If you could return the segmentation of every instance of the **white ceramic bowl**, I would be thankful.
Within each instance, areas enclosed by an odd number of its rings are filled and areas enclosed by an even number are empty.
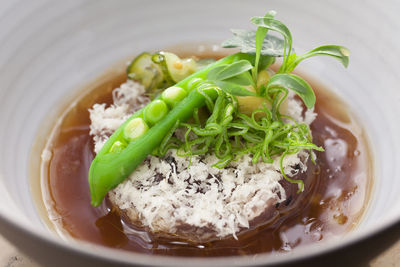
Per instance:
[[[399,238],[400,204],[400,173],[396,167],[400,162],[400,125],[397,118],[400,113],[399,67],[400,51],[400,20],[397,16],[400,9],[400,3],[396,0],[368,1],[361,0],[253,1],[86,1],[20,1],[0,1],[0,227],[1,233],[27,254],[39,261],[50,266],[99,266],[103,264],[162,265],[183,266],[188,264],[195,265],[261,265],[281,263],[319,261],[329,262],[334,258],[349,255],[358,260],[368,260],[391,242]],[[351,50],[351,61],[348,70],[326,58],[319,58],[302,64],[302,69],[326,84],[335,92],[348,101],[365,128],[373,148],[375,171],[375,184],[370,206],[360,226],[341,240],[300,248],[289,254],[273,257],[266,255],[212,259],[186,259],[158,257],[118,251],[80,242],[65,241],[47,229],[35,204],[28,177],[32,175],[29,160],[36,136],[51,126],[52,119],[61,111],[60,104],[78,94],[76,90],[100,75],[114,63],[145,50],[160,48],[183,42],[221,41],[230,36],[229,28],[252,27],[248,19],[255,15],[262,15],[269,9],[278,10],[278,17],[291,28],[297,50],[304,51],[319,44],[338,43],[345,45]],[[368,253],[361,253],[368,247]],[[41,136],[43,142],[47,136]]]

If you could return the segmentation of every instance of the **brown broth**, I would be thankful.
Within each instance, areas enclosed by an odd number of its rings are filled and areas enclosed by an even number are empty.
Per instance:
[[[299,246],[327,239],[331,237],[344,234],[356,226],[366,208],[372,183],[372,171],[370,153],[362,128],[350,114],[348,108],[337,98],[319,84],[312,83],[317,95],[316,111],[318,116],[311,126],[315,143],[324,147],[326,152],[317,152],[317,165],[310,163],[307,173],[306,189],[289,210],[285,210],[269,224],[260,224],[238,234],[238,241],[230,237],[225,239],[203,244],[190,244],[180,239],[170,239],[152,234],[128,224],[112,209],[106,200],[99,208],[91,207],[89,189],[87,180],[89,166],[94,156],[92,139],[89,135],[90,122],[88,109],[95,103],[112,103],[111,90],[119,86],[126,78],[125,74],[114,75],[79,100],[76,105],[68,109],[46,147],[51,151],[51,160],[42,162],[42,189],[47,208],[50,212],[50,216],[57,228],[62,229],[73,237],[105,246],[144,253],[185,256],[218,256],[252,254],[265,252],[278,253],[287,251]]]

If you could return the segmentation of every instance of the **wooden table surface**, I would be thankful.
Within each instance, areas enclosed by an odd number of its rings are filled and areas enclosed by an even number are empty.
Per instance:
[[[6,240],[0,236],[0,267],[42,267],[26,256],[21,253],[12,245]],[[399,241],[385,252],[370,263],[370,267],[385,267],[400,266],[400,241]]]

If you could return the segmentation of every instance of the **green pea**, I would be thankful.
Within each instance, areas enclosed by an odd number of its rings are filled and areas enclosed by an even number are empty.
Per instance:
[[[187,87],[189,91],[190,91],[197,87],[200,83],[204,81],[204,79],[200,78],[194,78],[192,79],[188,82],[188,83]]]
[[[130,141],[134,140],[138,138],[147,132],[149,128],[145,121],[141,118],[136,118],[134,119],[133,119],[125,126],[124,131],[124,137],[128,140]]]
[[[120,141],[116,141],[111,147],[110,149],[110,153],[118,153],[122,151],[126,146],[126,144],[125,144]]]
[[[175,106],[184,99],[187,95],[187,93],[183,88],[175,86],[172,86],[163,91],[161,97],[171,108]]]
[[[149,104],[146,107],[144,111],[143,117],[145,121],[151,125],[153,125],[165,117],[169,110],[167,105],[165,101],[159,99],[153,101]]]

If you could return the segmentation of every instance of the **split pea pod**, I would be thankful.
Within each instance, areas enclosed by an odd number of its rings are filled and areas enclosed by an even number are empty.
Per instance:
[[[158,147],[164,138],[174,126],[177,121],[184,122],[188,120],[192,116],[195,109],[205,105],[205,97],[196,90],[192,89],[196,87],[196,82],[202,81],[206,79],[207,72],[214,67],[224,64],[230,64],[236,61],[244,59],[254,61],[254,56],[242,53],[238,53],[223,58],[207,67],[189,76],[172,87],[168,88],[158,97],[146,106],[134,114],[116,130],[96,156],[91,165],[89,171],[89,184],[91,196],[93,206],[99,206],[107,193],[114,188],[130,175],[144,159]]]

